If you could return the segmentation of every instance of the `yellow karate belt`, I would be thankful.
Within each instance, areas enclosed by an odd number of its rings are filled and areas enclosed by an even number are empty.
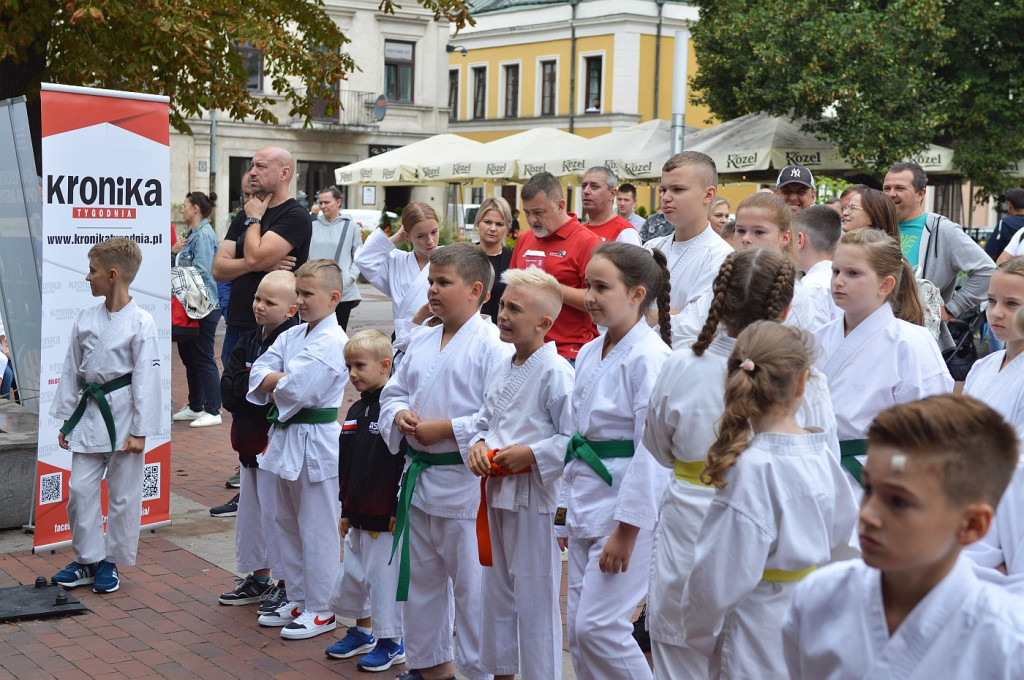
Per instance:
[[[857,459],[857,456],[862,456],[867,454],[867,439],[859,439],[857,440],[848,440],[839,442],[840,446],[841,464],[855,479],[859,484],[863,485],[861,477],[861,472],[863,468],[863,464]]]
[[[633,440],[591,441],[584,438],[579,433],[575,433],[570,440],[568,445],[564,463],[568,464],[572,459],[582,459],[608,486],[612,486],[612,476],[610,472],[600,459],[607,458],[625,458],[632,457],[636,451]]]
[[[706,461],[687,462],[676,460],[674,464],[674,475],[676,479],[685,481],[691,484],[706,487],[713,487],[701,481],[700,476],[706,466]]]
[[[459,452],[427,453],[416,450],[409,446],[406,450],[412,462],[402,478],[391,555],[388,565],[392,562],[400,540],[402,545],[396,601],[407,601],[409,585],[411,561],[409,539],[409,514],[416,481],[421,471],[432,466],[451,465],[460,465],[464,462]]]
[[[129,373],[102,384],[94,383],[83,380],[81,384],[82,394],[78,405],[70,417],[60,429],[65,436],[69,435],[79,423],[83,416],[87,407],[89,399],[93,399],[97,403],[109,436],[111,448],[106,460],[115,452],[117,439],[115,423],[112,411],[105,395],[131,384],[133,374]]]
[[[803,570],[795,571],[789,571],[773,569],[767,569],[763,571],[762,580],[776,582],[797,582],[803,579],[818,568],[815,564]]]

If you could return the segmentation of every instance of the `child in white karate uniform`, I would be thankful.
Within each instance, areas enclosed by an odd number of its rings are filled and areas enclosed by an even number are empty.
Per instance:
[[[348,338],[337,322],[335,310],[341,296],[342,274],[334,260],[310,260],[294,272],[298,312],[304,323],[285,331],[251,367],[248,400],[258,404],[274,403],[267,418],[273,423],[267,449],[259,467],[277,475],[276,534],[282,571],[287,583],[288,600],[274,611],[258,617],[259,625],[282,627],[282,639],[306,639],[335,629],[336,620],[328,605],[340,564],[338,477],[339,406],[344,399],[344,345]]]
[[[93,297],[104,297],[104,303],[82,311],[75,322],[61,376],[49,415],[65,421],[57,438],[61,448],[73,451],[67,512],[70,523],[75,560],[51,578],[54,583],[68,587],[91,584],[95,593],[106,593],[119,590],[118,564],[135,565],[142,508],[141,496],[146,437],[158,434],[165,416],[161,413],[160,356],[156,327],[151,315],[136,304],[128,289],[142,262],[142,252],[134,241],[116,236],[89,249],[89,272],[86,277]],[[108,491],[108,514],[105,533],[101,505],[101,482],[105,477]],[[100,403],[107,405],[112,421],[105,419]]]
[[[560,553],[552,531],[566,449],[573,428],[571,396],[575,375],[570,363],[558,355],[555,344],[543,341],[562,305],[561,287],[555,278],[538,268],[508,270],[501,277],[506,286],[497,311],[500,338],[516,347],[516,354],[493,372],[487,386],[468,463],[474,474],[487,478],[477,522],[487,606],[482,609],[482,666],[498,680],[511,680],[518,671],[522,680],[558,680],[562,671],[561,622],[559,603],[561,568]]]
[[[439,225],[436,213],[427,203],[413,201],[403,209],[401,218],[402,226],[389,238],[383,228],[375,229],[357,252],[354,261],[356,266],[369,283],[392,300],[392,315],[395,325],[395,347],[404,351],[408,340],[407,335],[428,317],[427,302],[429,255],[438,247]],[[412,252],[398,250],[397,245],[408,241],[412,246]]]
[[[380,430],[392,454],[406,454],[412,459],[402,480],[392,559],[400,562],[398,600],[406,600],[404,612],[406,664],[410,670],[402,676],[411,680],[453,678],[456,668],[471,680],[484,680],[492,676],[481,668],[480,630],[484,605],[481,596],[481,574],[475,524],[480,499],[479,482],[465,464],[476,428],[475,423],[490,373],[507,362],[513,349],[501,341],[493,324],[479,313],[486,292],[490,290],[493,271],[486,254],[473,244],[457,243],[431,253],[429,305],[442,324],[418,329],[411,336],[405,360],[400,363],[381,394]],[[459,629],[452,649],[453,622]]]
[[[784,626],[783,647],[792,680],[854,680],[871,679],[930,680],[937,678],[1024,678],[1024,601],[997,586],[977,580],[969,559],[960,555],[962,548],[982,538],[990,526],[993,513],[1018,458],[1018,441],[1013,429],[993,410],[970,396],[941,395],[893,407],[877,415],[868,432],[868,459],[862,471],[864,490],[858,522],[863,560],[852,560],[825,567],[798,584]]]
[[[665,363],[652,391],[643,442],[658,462],[674,471],[661,500],[658,525],[655,532],[646,621],[652,642],[652,656],[655,677],[666,680],[677,678],[699,678],[707,676],[707,656],[684,645],[685,613],[682,609],[683,588],[691,570],[697,536],[715,490],[700,480],[708,449],[715,439],[715,427],[724,410],[724,393],[728,358],[739,332],[757,320],[780,320],[787,313],[794,286],[795,267],[789,259],[773,248],[756,248],[730,254],[714,283],[715,296],[704,327],[692,348],[674,352]],[[837,460],[839,455],[834,414],[824,377],[812,369],[797,423],[822,429]]]
[[[829,205],[813,205],[793,216],[793,227],[795,234],[795,252],[797,265],[804,274],[796,285],[808,299],[811,312],[811,327],[805,329],[812,331],[842,316],[843,312],[836,306],[831,294],[832,256],[843,232],[841,218]]]
[[[844,466],[857,481],[865,450],[864,438],[869,424],[876,414],[890,406],[953,390],[953,383],[935,340],[923,326],[923,315],[913,274],[897,242],[879,230],[863,229],[843,234],[834,256],[832,290],[834,301],[844,312],[844,316],[815,331],[818,354],[817,365],[826,376],[837,418]]]
[[[565,527],[556,526],[556,534],[568,548],[567,632],[570,652],[577,676],[589,678],[651,678],[647,661],[633,637],[630,616],[647,591],[653,531],[657,521],[657,503],[668,476],[646,450],[641,440],[651,387],[670,351],[669,302],[669,275],[663,253],[623,243],[607,243],[596,249],[586,271],[587,291],[583,301],[594,322],[608,330],[584,346],[576,359],[577,378],[572,397],[576,427],[567,452],[560,505],[566,509]],[[661,338],[647,323],[644,312],[657,302]]]
[[[987,317],[993,335],[1005,345],[1005,349],[992,353],[975,363],[967,377],[963,393],[979,399],[1001,414],[1020,436],[1024,431],[1024,322],[1024,316],[1018,312],[1024,307],[1024,257],[1017,256],[999,264],[989,283]],[[982,566],[1001,570],[1011,576],[1024,576],[1024,464],[1019,462],[1014,477],[1002,498],[989,531],[982,539],[966,547],[963,553]]]
[[[694,564],[683,595],[686,644],[709,657],[709,678],[784,680],[787,676],[780,643],[781,624],[795,583],[818,566],[857,555],[848,542],[856,521],[857,504],[836,457],[828,451],[824,434],[819,430],[807,431],[796,422],[812,362],[809,333],[770,321],[757,321],[739,334],[729,358],[724,410],[700,480],[717,488],[698,536]]]

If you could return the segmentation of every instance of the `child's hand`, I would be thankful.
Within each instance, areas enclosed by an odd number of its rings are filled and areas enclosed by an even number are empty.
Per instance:
[[[345,537],[350,529],[350,520],[346,517],[341,517],[339,524],[339,530],[341,537]]]
[[[67,441],[66,436],[63,432],[58,432],[58,444],[62,449],[69,450],[69,445]]]
[[[490,464],[488,456],[489,448],[484,440],[480,440],[473,444],[469,452],[468,459],[468,466],[471,472],[476,475],[481,477],[488,476],[490,469]]]
[[[536,463],[535,455],[530,447],[519,445],[511,445],[503,448],[495,455],[494,462],[496,464],[512,473],[517,473]]]
[[[561,551],[565,551],[568,547],[568,537],[557,537],[556,539],[558,547]]]
[[[396,517],[392,516],[389,519],[389,526],[388,531],[393,534],[395,527],[396,521]]]
[[[451,420],[433,419],[419,421],[415,428],[415,437],[419,443],[425,446],[429,446],[445,439],[449,439],[454,437]]]
[[[416,427],[419,421],[415,413],[409,410],[402,410],[397,413],[394,420],[395,424],[401,433],[406,436],[415,435],[416,431]]]
[[[145,448],[145,437],[140,437],[132,435],[129,435],[126,441],[123,449],[125,453],[139,454],[143,452]]]
[[[600,569],[604,573],[626,573],[629,563],[634,547],[639,528],[631,525],[625,524],[620,522],[607,540],[599,560]]]
[[[429,303],[425,303],[414,315],[411,319],[411,322],[415,324],[420,325],[433,315],[429,305]]]

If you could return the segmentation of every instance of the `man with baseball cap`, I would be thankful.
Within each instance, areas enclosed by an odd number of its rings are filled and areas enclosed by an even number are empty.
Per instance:
[[[796,165],[791,165],[785,167],[779,174],[776,185],[775,194],[783,198],[790,207],[791,212],[795,214],[814,204],[816,197],[816,190],[813,175],[808,168]]]

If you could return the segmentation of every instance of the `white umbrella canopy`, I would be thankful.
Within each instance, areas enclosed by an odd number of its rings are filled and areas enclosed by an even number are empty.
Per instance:
[[[450,162],[475,156],[482,144],[464,137],[452,134],[440,134],[406,145],[394,150],[336,169],[335,174],[337,183],[345,185],[359,184],[400,185],[437,183],[442,184],[449,180],[421,175],[419,171],[424,164],[433,167],[435,163]]]
[[[470,165],[469,177],[473,179],[514,181],[528,179],[539,172],[547,171],[558,176],[562,175],[560,160],[547,162],[543,159],[562,156],[561,149],[570,149],[587,140],[582,137],[553,128],[534,128],[502,138],[484,144],[475,151],[471,159],[467,159]]]

